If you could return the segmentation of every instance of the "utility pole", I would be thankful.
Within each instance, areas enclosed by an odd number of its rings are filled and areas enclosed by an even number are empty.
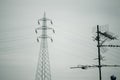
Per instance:
[[[100,40],[99,29],[99,25],[97,25],[97,38],[98,42],[97,40],[98,44],[97,46],[98,48],[98,63],[99,67],[98,65],[99,71],[99,80],[102,80],[101,73],[101,59],[100,55],[101,57],[100,52]]]
[[[95,38],[96,42],[97,40],[98,55],[98,59],[97,57],[98,61],[98,65],[79,65],[75,67],[71,67],[71,69],[81,68],[82,69],[95,68],[97,67],[99,70],[99,80],[102,80],[102,73],[101,68],[104,67],[120,67],[120,65],[105,65],[101,64],[101,60],[103,60],[103,57],[101,57],[101,50],[100,52],[102,46],[103,47],[120,47],[120,45],[103,45],[109,38],[109,40],[113,40],[118,39],[116,37],[106,32],[101,32],[99,28],[101,26],[97,25],[97,33],[96,31],[97,35]],[[106,38],[102,40],[101,40],[101,36],[104,36]]]
[[[37,42],[39,42],[40,42],[40,49],[38,60],[37,68],[35,78],[35,80],[51,80],[51,77],[50,64],[48,50],[48,46],[47,39],[48,37],[51,41],[52,43],[53,41],[53,39],[47,35],[47,30],[51,30],[49,29],[53,30],[54,34],[55,32],[55,30],[54,29],[47,26],[47,21],[50,21],[51,24],[54,24],[51,22],[53,21],[47,18],[46,19],[46,14],[44,11],[44,15],[43,18],[38,20],[38,25],[42,25],[34,30],[36,31],[34,32],[38,33],[38,30],[41,30],[42,32],[42,34],[41,35],[37,37]],[[41,38],[41,43],[39,40],[39,38]],[[41,23],[42,21],[42,24]]]

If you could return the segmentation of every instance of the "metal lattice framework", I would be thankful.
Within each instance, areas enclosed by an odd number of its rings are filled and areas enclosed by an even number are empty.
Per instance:
[[[52,29],[53,31],[54,32],[55,32],[53,28],[47,27],[47,21],[50,21],[52,25],[52,20],[46,18],[46,14],[44,12],[44,17],[43,18],[38,20],[38,22],[39,26],[41,21],[42,22],[42,26],[35,29],[35,32],[38,33],[38,30],[42,30],[42,33],[39,37],[38,35],[37,42],[39,42],[39,38],[41,38],[40,45],[40,49],[38,61],[36,73],[35,78],[35,80],[51,80],[51,77],[50,64],[48,51],[48,47],[47,38],[50,38],[52,43],[52,40],[53,42],[52,38],[47,35],[47,31],[48,29]]]

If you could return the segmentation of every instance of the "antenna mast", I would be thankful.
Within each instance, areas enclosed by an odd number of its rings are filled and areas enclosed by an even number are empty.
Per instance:
[[[101,55],[101,50],[100,52],[102,46],[103,47],[120,47],[120,45],[104,45],[102,44],[106,42],[105,41],[109,39],[109,40],[113,40],[118,39],[116,37],[106,32],[101,32],[99,28],[101,26],[97,25],[97,36],[95,38],[96,42],[97,40],[98,54],[98,59],[97,57],[98,61],[98,65],[79,65],[76,67],[71,67],[71,69],[80,68],[82,69],[95,68],[97,67],[99,70],[99,80],[102,80],[102,75],[101,68],[104,67],[120,67],[120,65],[103,65],[101,64],[101,60],[103,60],[103,57]],[[103,35],[105,38],[106,39],[101,40],[102,37]],[[102,36],[101,36],[101,35],[102,35]]]

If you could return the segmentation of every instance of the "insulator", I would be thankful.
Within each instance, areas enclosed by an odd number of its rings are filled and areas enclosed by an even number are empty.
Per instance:
[[[39,42],[39,39],[37,37],[37,42]]]
[[[35,30],[35,33],[37,33],[37,30]]]

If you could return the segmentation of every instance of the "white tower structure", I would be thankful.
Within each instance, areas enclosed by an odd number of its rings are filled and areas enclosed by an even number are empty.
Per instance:
[[[38,30],[42,30],[42,31],[41,35],[37,37],[37,42],[40,42],[40,49],[38,61],[36,73],[35,78],[35,80],[51,80],[51,77],[50,64],[48,50],[48,46],[47,39],[48,37],[51,41],[52,43],[53,41],[53,39],[47,35],[47,30],[51,29],[51,31],[52,29],[54,33],[55,33],[54,29],[47,26],[47,21],[50,21],[51,25],[52,23],[53,25],[52,20],[46,18],[46,14],[45,12],[43,18],[39,19],[38,21],[38,25],[42,25],[34,30],[36,31],[34,32],[38,33]],[[41,40],[38,39],[42,38],[41,39]]]

